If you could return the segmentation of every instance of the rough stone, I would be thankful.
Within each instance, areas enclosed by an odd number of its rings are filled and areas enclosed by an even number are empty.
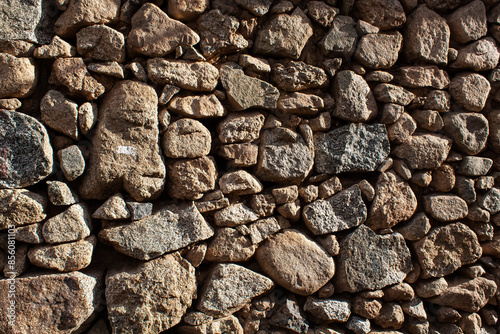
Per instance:
[[[211,136],[209,130],[200,122],[192,119],[184,118],[172,123],[162,137],[162,145],[164,154],[170,158],[196,158],[205,156],[209,154],[211,149]]]
[[[56,206],[65,206],[74,204],[79,202],[79,198],[69,187],[66,183],[59,181],[47,181],[47,191],[49,199],[52,204]]]
[[[375,95],[376,100],[387,103],[395,103],[403,106],[407,106],[414,99],[415,95],[402,87],[386,83],[382,83],[374,87],[373,91],[374,97]]]
[[[453,195],[442,195],[435,194],[431,195],[423,196],[423,202],[424,210],[432,217],[438,220],[443,222],[447,222],[459,219],[466,217],[468,212],[468,208],[466,202],[461,198],[457,196]]]
[[[214,190],[217,176],[217,171],[214,158],[213,157],[200,157],[202,158],[190,159],[183,159],[173,160],[169,162],[167,171],[170,184],[169,192],[172,197],[180,199],[186,199],[195,200],[201,198],[204,192]]]
[[[280,89],[293,92],[296,91],[313,88],[323,87],[328,80],[327,76],[323,69],[307,64],[301,61],[288,61],[284,63],[277,63],[272,66],[272,79]]]
[[[102,229],[99,234],[99,239],[110,244],[120,252],[135,258],[143,260],[149,260],[170,252],[177,250],[196,242],[210,238],[214,233],[212,229],[207,223],[194,204],[192,202],[178,205],[173,204],[163,206],[150,216],[126,225],[124,225]]]
[[[78,113],[78,105],[73,101],[65,97],[61,92],[53,90],[49,90],[42,99],[40,103],[41,118],[43,123],[51,128],[68,136],[74,139],[78,139],[78,125],[77,121]]]
[[[479,176],[486,175],[494,163],[491,159],[483,157],[469,156],[464,156],[459,166],[457,173],[462,175],[469,176]]]
[[[302,311],[294,297],[288,296],[280,303],[275,306],[273,314],[271,318],[269,319],[271,324],[283,328],[288,329],[295,333],[308,332],[309,324],[305,315]]]
[[[324,102],[322,98],[316,95],[295,92],[293,93],[285,94],[281,94],[281,95],[277,103],[277,106],[279,110],[287,114],[294,114],[302,116],[313,116],[315,115],[324,108]]]
[[[315,157],[315,168],[318,173],[328,173],[337,174],[342,172],[357,171],[373,171],[389,156],[390,146],[385,126],[381,124],[366,125],[361,123],[357,124],[352,124],[343,126],[327,133],[319,133],[315,135],[316,154]]]
[[[237,170],[239,171],[229,172],[220,177],[219,182],[220,188],[224,194],[243,195],[254,194],[258,193],[262,191],[263,187],[259,180],[254,176],[247,172],[243,170]]]
[[[192,20],[202,13],[208,8],[209,4],[209,0],[192,0],[188,1],[184,0],[174,0],[168,2],[168,14],[177,20],[186,21]]]
[[[464,47],[458,50],[458,56],[455,62],[450,65],[454,68],[464,69],[468,69],[476,71],[485,71],[494,69],[497,65],[500,57],[500,53],[497,49],[495,42],[492,38],[487,37]]]
[[[264,124],[265,116],[259,112],[247,112],[245,113],[232,113],[226,117],[223,121],[220,122],[218,126],[219,138],[222,143],[249,142],[258,138],[260,134],[260,131]]]
[[[65,177],[68,181],[72,181],[82,175],[85,169],[85,160],[82,153],[80,149],[77,145],[72,145],[57,152],[57,154],[59,159],[60,167]]]
[[[398,120],[391,125],[387,128],[388,138],[392,143],[399,144],[407,140],[409,136],[411,136],[417,128],[417,124],[413,118],[409,114],[404,112],[398,119]]]
[[[500,153],[500,110],[496,109],[497,110],[493,110],[486,115],[489,125],[489,129],[488,146],[494,151],[498,153]]]
[[[393,151],[394,156],[407,160],[406,161],[412,169],[430,169],[440,167],[441,165],[447,157],[451,148],[452,140],[444,136],[437,134],[432,134],[416,133],[411,136],[403,143],[396,147]]]
[[[480,199],[478,204],[483,208],[487,210],[492,214],[496,214],[496,213],[500,212],[500,188],[495,187],[491,189]]]
[[[36,193],[22,189],[0,189],[0,230],[6,229],[11,225],[16,227],[43,221],[46,217],[45,210],[47,203],[46,199],[42,196]]]
[[[33,117],[14,111],[0,110],[0,128],[4,130],[0,134],[0,142],[2,142],[2,149],[0,152],[0,188],[20,188],[29,186],[37,183],[48,176],[52,172],[53,164],[53,153],[48,134],[44,126]]]
[[[487,79],[479,74],[475,73],[461,73],[453,78],[449,86],[449,91],[453,99],[460,105],[466,109],[472,111],[481,111],[484,107],[491,87]]]
[[[220,147],[219,154],[226,159],[230,160],[229,165],[236,167],[245,167],[252,166],[257,164],[258,158],[258,145],[251,143],[240,143],[238,144],[232,144],[224,145]]]
[[[477,1],[477,0],[459,8],[449,15],[447,21],[451,31],[451,35],[453,39],[460,43],[465,43],[476,40],[486,35],[487,31],[487,22],[485,6],[482,1]]]
[[[89,57],[99,61],[120,62],[125,61],[126,54],[125,45],[125,38],[122,33],[104,25],[93,25],[80,30],[76,35],[78,53],[85,57]]]
[[[36,58],[49,59],[53,59],[63,57],[74,57],[76,54],[76,48],[67,42],[62,39],[58,36],[54,36],[51,41],[49,45],[43,45],[39,47],[34,50],[33,55]]]
[[[198,118],[203,118],[220,117],[226,115],[226,111],[218,98],[214,94],[209,95],[193,96],[184,96],[186,97],[177,96],[173,98],[168,105],[168,110],[187,117]]]
[[[354,19],[348,16],[338,15],[334,18],[332,26],[328,33],[320,40],[319,45],[320,49],[326,56],[341,57],[348,59],[355,53],[358,36]]]
[[[239,265],[233,264],[217,264],[210,272],[202,289],[198,304],[197,309],[211,316],[220,317],[229,315],[243,308],[251,299],[260,295],[268,291],[275,285],[270,279],[253,271]]]
[[[112,196],[108,199],[99,207],[93,212],[92,217],[96,219],[111,220],[117,220],[130,218],[130,213],[128,209],[125,201],[121,193],[117,193]]]
[[[451,101],[451,97],[449,93],[445,91],[437,90],[433,90],[428,93],[423,107],[441,112],[446,112],[450,110]]]
[[[272,4],[272,0],[236,0],[235,2],[239,5],[253,14],[257,16],[262,16],[266,14],[269,10]]]
[[[326,28],[330,26],[333,22],[334,18],[338,13],[338,9],[333,8],[321,1],[311,1],[307,3],[307,13],[313,20],[321,25]]]
[[[397,0],[378,0],[374,1],[363,0],[354,2],[361,19],[383,30],[388,30],[401,27],[406,22],[406,16],[402,4]]]
[[[87,134],[95,125],[97,121],[98,115],[98,109],[95,103],[86,102],[80,106],[78,110],[78,122],[79,128],[82,134]]]
[[[151,215],[153,211],[153,204],[148,202],[144,203],[136,202],[132,202],[128,201],[126,203],[129,213],[130,211],[131,220],[134,221],[140,220],[147,217]]]
[[[86,238],[90,235],[91,221],[87,206],[83,204],[74,204],[61,213],[47,220],[43,225],[42,233],[45,241],[52,244],[75,241]]]
[[[42,223],[35,223],[28,225],[22,226],[15,229],[15,240],[18,241],[29,244],[40,244],[44,242],[44,239],[42,233]]]
[[[340,253],[338,259],[338,269],[334,279],[336,291],[340,292],[347,291],[352,293],[364,290],[374,290],[382,288],[392,284],[401,283],[412,267],[410,252],[405,243],[404,239],[399,233],[395,233],[386,235],[378,235],[369,228],[364,225],[360,225],[340,243]]]
[[[317,291],[331,279],[335,272],[335,268],[333,260],[328,253],[317,244],[303,234],[295,230],[287,230],[278,233],[266,240],[256,251],[256,258],[261,268],[279,284],[285,288],[299,295],[309,295]]]
[[[374,319],[376,324],[383,328],[399,329],[403,326],[404,320],[404,315],[402,307],[397,303],[391,302],[393,303],[384,303],[380,312],[379,316]]]
[[[257,246],[252,243],[250,239],[243,235],[235,229],[228,227],[217,229],[214,237],[209,244],[207,250],[205,258],[207,261],[218,262],[240,262],[249,260],[253,256]]]
[[[450,81],[447,72],[438,68],[437,66],[403,66],[398,68],[398,73],[395,79],[403,86],[412,88],[423,87],[432,87],[438,89],[442,89],[447,87]],[[432,108],[428,103],[426,99],[427,107]]]
[[[486,146],[489,133],[488,120],[482,114],[474,113],[455,112],[445,113],[443,118],[444,122],[444,129],[447,135],[452,138],[455,145],[462,151],[470,155],[475,155],[482,151]]]
[[[308,313],[317,321],[321,322],[330,323],[334,322],[339,323],[347,322],[351,314],[351,304],[349,300],[345,299],[319,299],[312,297],[308,297],[304,306],[304,310]]]
[[[158,333],[168,329],[181,322],[182,318],[196,296],[196,288],[195,269],[176,252],[151,261],[142,263],[130,264],[118,269],[112,270],[107,274],[105,291],[108,315],[109,320],[114,333],[122,333],[128,331],[149,334]]]
[[[214,215],[214,221],[217,226],[226,226],[233,227],[245,224],[257,220],[259,217],[259,215],[242,203],[237,203],[229,206],[218,211]]]
[[[38,73],[33,59],[25,57],[18,57],[5,53],[0,53],[0,72],[3,78],[0,84],[0,98],[17,98],[15,97],[23,98],[32,94],[35,90],[38,79]]]
[[[403,36],[398,32],[387,34],[368,34],[362,37],[359,41],[354,57],[357,61],[368,68],[377,69],[387,69],[393,66],[398,59],[398,55],[403,43]],[[373,8],[372,5],[367,7]]]

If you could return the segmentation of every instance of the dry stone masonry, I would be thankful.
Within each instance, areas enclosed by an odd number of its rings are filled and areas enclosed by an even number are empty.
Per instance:
[[[341,334],[500,334],[500,0],[0,0],[0,334]]]

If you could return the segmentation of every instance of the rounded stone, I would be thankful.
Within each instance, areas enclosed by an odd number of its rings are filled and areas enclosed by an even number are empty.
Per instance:
[[[170,158],[196,158],[205,156],[209,154],[211,147],[211,136],[209,131],[201,122],[191,119],[185,118],[172,123],[162,138],[162,145],[165,155]]]

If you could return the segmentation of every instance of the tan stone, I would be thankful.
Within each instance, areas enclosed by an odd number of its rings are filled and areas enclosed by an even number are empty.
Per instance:
[[[218,117],[225,116],[227,112],[219,100],[215,95],[212,94],[208,95],[179,97],[179,96],[173,97],[168,105],[168,109],[171,111],[187,117],[197,118]]]
[[[170,158],[196,158],[205,156],[209,154],[211,149],[211,136],[209,130],[200,122],[192,119],[184,118],[172,123],[162,137],[162,146],[165,155]]]
[[[34,92],[38,77],[34,61],[32,58],[18,58],[12,55],[4,53],[0,53],[0,72],[2,75],[2,79],[0,82],[0,98],[13,97],[17,97],[21,98],[29,96]]]
[[[189,199],[191,200],[200,199],[204,193],[214,189],[217,176],[217,171],[215,161],[212,157],[200,157],[202,158],[190,159],[182,159],[171,161],[168,165],[168,175],[170,183],[169,192],[172,197],[180,199]]]

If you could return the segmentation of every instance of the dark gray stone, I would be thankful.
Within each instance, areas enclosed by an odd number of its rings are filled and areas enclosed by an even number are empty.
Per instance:
[[[275,306],[274,311],[270,320],[271,324],[279,327],[287,329],[295,333],[307,333],[309,326],[307,319],[301,310],[294,296],[292,294],[290,297],[286,297],[283,301]]]

